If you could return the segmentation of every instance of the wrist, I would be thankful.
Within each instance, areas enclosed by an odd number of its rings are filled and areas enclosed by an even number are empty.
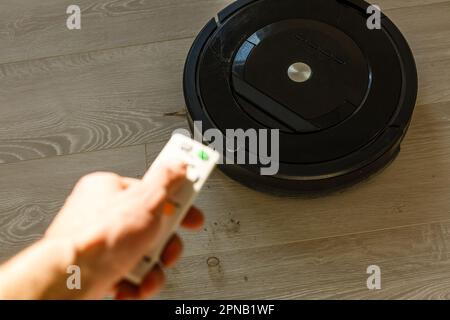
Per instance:
[[[68,299],[77,297],[83,294],[83,290],[70,290],[67,285],[70,274],[67,273],[69,266],[76,264],[76,251],[73,245],[68,242],[43,238],[9,261],[0,269],[0,297],[6,299]]]
[[[71,242],[61,239],[54,239],[45,237],[37,243],[35,249],[36,261],[39,260],[43,262],[38,262],[38,271],[41,273],[42,293],[38,299],[70,299],[79,296],[82,292],[71,286],[69,286],[69,278],[71,275],[71,266],[77,266],[77,256],[75,247]],[[41,260],[45,258],[45,262]],[[44,271],[47,275],[43,275]]]
[[[60,238],[44,237],[39,245],[41,246],[40,250],[52,253],[49,263],[51,272],[55,275],[53,279],[54,290],[48,290],[58,299],[83,299],[96,298],[96,282],[94,269],[91,264],[91,260],[89,256],[89,252],[86,248],[68,239]]]

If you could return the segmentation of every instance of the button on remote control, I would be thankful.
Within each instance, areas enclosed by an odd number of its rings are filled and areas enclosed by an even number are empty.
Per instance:
[[[183,143],[181,147],[182,150],[187,152],[191,152],[193,147],[192,146],[192,145],[185,143]]]

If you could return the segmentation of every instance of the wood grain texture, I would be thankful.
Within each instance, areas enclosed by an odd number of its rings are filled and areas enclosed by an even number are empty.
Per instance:
[[[181,74],[187,52],[191,44],[191,39],[179,41],[115,49],[105,51],[0,65],[0,103],[2,110],[0,121],[0,163],[5,163],[119,147],[141,144],[152,141],[161,141],[167,132],[172,132],[181,122],[178,116],[174,116],[169,112],[178,111],[184,107],[184,101],[182,93]]]
[[[41,160],[29,161],[14,164],[0,165],[0,261],[9,257],[40,237],[53,219],[54,215],[58,212],[64,201],[78,179],[85,174],[97,171],[110,171],[127,176],[134,177],[142,175],[145,169],[145,146],[140,146],[123,148],[62,157],[58,157]]]
[[[85,0],[47,0],[43,1],[21,0],[2,0],[0,4],[0,63],[20,61],[111,48],[120,47],[194,36],[206,22],[212,18],[222,8],[229,4],[231,0]],[[74,4],[79,5],[82,11],[82,29],[75,31],[67,30],[66,25],[66,10],[68,6]]]
[[[166,299],[338,299],[450,299],[449,222],[445,222],[369,233],[359,234],[256,248],[218,252],[184,258],[178,266],[168,272],[168,285],[159,297]],[[381,267],[382,289],[375,291],[368,290],[366,283],[368,277],[366,270],[371,264]]]

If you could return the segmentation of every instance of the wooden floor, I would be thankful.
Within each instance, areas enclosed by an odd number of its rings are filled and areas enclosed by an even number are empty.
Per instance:
[[[280,199],[249,190],[216,172],[196,203],[207,213],[207,224],[200,234],[183,233],[186,247],[185,256],[177,267],[169,272],[168,285],[159,298],[203,299],[216,298],[248,299],[265,298],[352,298],[377,299],[450,298],[450,1],[428,0],[377,0],[382,9],[402,30],[414,50],[420,76],[420,89],[416,113],[401,154],[394,164],[373,179],[338,194],[316,199]],[[126,176],[140,177],[175,128],[186,126],[181,81],[184,60],[195,35],[206,22],[232,0],[78,0],[82,13],[82,31],[67,31],[65,10],[73,0],[1,0],[0,8],[0,259],[4,260],[40,237],[53,218],[76,180],[83,174],[97,170],[110,170]],[[380,266],[382,273],[382,291],[369,291],[366,287],[366,268],[373,264]]]

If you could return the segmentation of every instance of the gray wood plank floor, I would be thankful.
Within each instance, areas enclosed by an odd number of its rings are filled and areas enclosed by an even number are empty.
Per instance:
[[[348,299],[450,298],[450,71],[450,1],[428,0],[382,0],[377,3],[405,34],[416,56],[420,79],[418,106],[401,154],[394,164],[369,181],[339,193],[316,199],[278,198],[250,191],[216,171],[196,203],[208,215],[205,229],[198,234],[183,232],[186,250],[180,264],[169,271],[168,285],[159,297],[173,299],[244,298],[325,298]],[[40,237],[55,215],[75,182],[83,174],[98,170],[107,170],[130,176],[140,176],[158,153],[174,129],[187,126],[181,112],[184,107],[181,82],[184,60],[195,35],[203,25],[231,0],[78,0],[83,12],[82,31],[68,31],[65,27],[65,8],[73,2],[66,0],[2,0],[0,6],[0,260],[6,259]],[[366,287],[366,267],[377,263],[382,269],[382,291],[369,291]]]

